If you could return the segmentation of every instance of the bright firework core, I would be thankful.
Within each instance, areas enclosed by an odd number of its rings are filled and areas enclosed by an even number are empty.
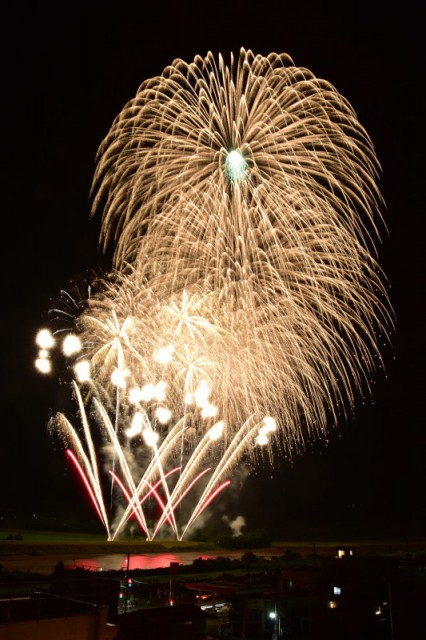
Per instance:
[[[247,170],[247,164],[243,156],[238,150],[233,150],[228,153],[225,162],[226,169],[229,177],[232,182],[239,181],[246,176]]]

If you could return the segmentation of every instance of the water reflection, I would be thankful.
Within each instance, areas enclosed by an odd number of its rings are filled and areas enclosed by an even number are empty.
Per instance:
[[[204,560],[216,557],[211,555],[201,555],[198,553],[185,552],[181,553],[166,553],[150,555],[149,554],[129,555],[129,570],[140,569],[151,569],[166,568],[170,567],[170,563],[187,564],[192,563],[194,559],[199,558]],[[88,558],[68,560],[63,563],[67,569],[83,568],[94,571],[117,570],[125,569],[127,567],[128,555],[110,554]]]

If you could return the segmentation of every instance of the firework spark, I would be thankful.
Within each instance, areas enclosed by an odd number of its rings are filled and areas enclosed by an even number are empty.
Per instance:
[[[111,475],[127,502],[121,519],[111,536],[117,536],[133,513],[150,539],[166,521],[179,539],[227,483],[223,477],[245,454],[253,458],[273,440],[282,453],[303,442],[307,433],[325,434],[330,421],[354,406],[357,395],[369,392],[373,370],[382,365],[380,345],[388,340],[393,327],[393,316],[375,246],[384,227],[380,209],[383,204],[377,183],[380,168],[371,140],[347,100],[328,82],[295,65],[287,54],[261,56],[242,49],[237,59],[208,54],[189,63],[177,59],[159,76],[146,81],[118,116],[101,145],[93,185],[93,213],[102,210],[101,243],[115,243],[114,273],[102,278],[75,320],[75,339],[69,339],[64,353],[77,356],[76,372],[95,406],[101,432],[109,444]],[[106,527],[107,522],[93,450],[85,453],[79,448],[76,457]],[[186,525],[177,521],[175,509],[194,488],[200,490]],[[142,506],[148,491],[162,511],[151,529]],[[50,369],[50,359],[39,352],[38,366],[41,371]],[[202,489],[200,483],[206,463],[214,469]],[[166,470],[170,464],[180,469],[173,485]],[[210,456],[216,437],[221,443],[219,458]],[[70,437],[75,433],[63,417],[61,423]],[[84,438],[88,444],[88,419],[83,418]],[[131,448],[146,452],[135,460]]]

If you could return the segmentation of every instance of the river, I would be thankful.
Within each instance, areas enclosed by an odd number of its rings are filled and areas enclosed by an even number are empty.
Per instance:
[[[74,553],[51,553],[46,550],[42,552],[32,553],[21,553],[17,552],[0,555],[0,566],[5,571],[28,571],[45,575],[50,575],[59,561],[63,562],[64,566],[71,569],[79,567],[99,572],[104,571],[125,569],[129,559],[129,570],[167,568],[172,563],[188,565],[198,558],[206,559],[221,556],[235,559],[240,558],[247,551],[243,550],[228,551],[224,550],[211,552],[194,551],[147,553],[137,553],[128,555],[121,552],[112,554],[89,554],[85,555],[76,548]],[[264,557],[271,557],[283,555],[283,548],[269,548],[261,550],[255,550],[257,554]]]

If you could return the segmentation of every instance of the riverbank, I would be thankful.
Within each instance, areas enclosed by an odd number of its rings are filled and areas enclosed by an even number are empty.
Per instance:
[[[101,535],[23,530],[9,530],[0,532],[0,570],[4,572],[15,571],[27,571],[44,575],[52,573],[57,563],[62,561],[65,565],[74,566],[83,566],[85,560],[94,559],[94,569],[98,570],[104,568],[120,568],[117,563],[121,557],[126,558],[129,553],[132,557],[143,556],[149,557],[164,556],[166,562],[168,556],[174,557],[169,561],[175,561],[175,555],[185,553],[190,558],[205,555],[217,556],[214,545],[207,543],[176,542],[176,540],[160,542],[148,542],[142,539],[135,540],[131,539],[109,542]]]
[[[151,568],[168,567],[170,563],[189,564],[196,558],[218,557],[241,558],[249,549],[226,549],[211,542],[203,542],[167,540],[152,542],[130,539],[111,542],[106,542],[102,536],[48,532],[11,530],[0,532],[0,567],[2,572],[22,571],[47,575],[51,574],[58,563],[63,562],[66,566],[92,568],[97,571],[123,568],[130,556],[132,568]],[[350,547],[356,549],[357,555],[393,555],[403,557],[410,555],[426,554],[426,539],[422,538],[416,539],[407,539],[342,540],[312,541],[282,540],[272,542],[272,546],[249,550],[260,557],[271,558],[287,554],[297,555],[301,557],[329,557],[335,555],[337,549]]]

